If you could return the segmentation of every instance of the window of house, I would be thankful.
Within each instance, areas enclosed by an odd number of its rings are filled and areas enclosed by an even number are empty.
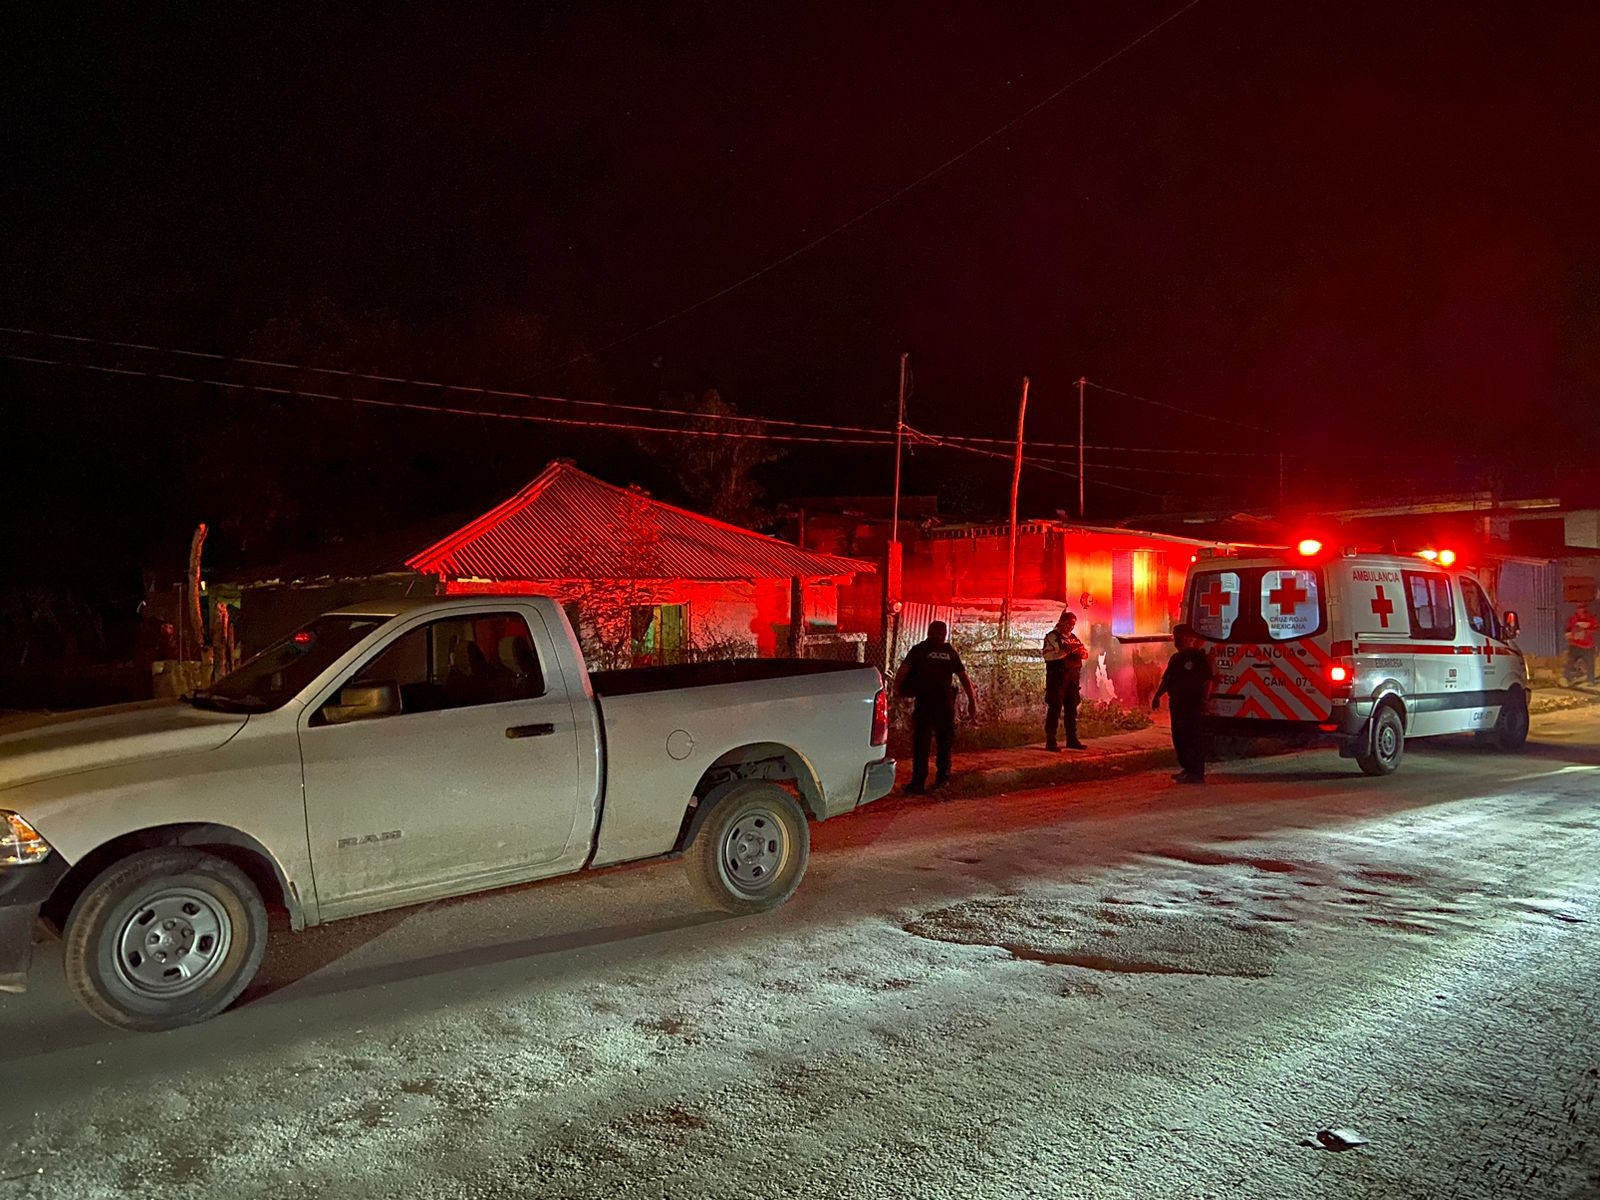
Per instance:
[[[688,647],[688,627],[687,604],[634,607],[632,614],[632,662],[634,666],[678,664],[684,661]]]
[[[1412,636],[1419,639],[1449,640],[1455,637],[1455,616],[1448,579],[1444,576],[1418,572],[1403,572]]]
[[[1464,607],[1469,627],[1476,633],[1488,637],[1500,637],[1498,619],[1481,586],[1474,579],[1462,578],[1460,582]]]

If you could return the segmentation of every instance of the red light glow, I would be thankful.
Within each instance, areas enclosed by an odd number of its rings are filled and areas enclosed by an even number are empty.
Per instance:
[[[886,690],[880,689],[875,695],[870,745],[875,746],[882,746],[887,744],[889,726],[889,713],[888,696]]]
[[[1299,542],[1297,548],[1299,553],[1303,556],[1313,556],[1319,554],[1323,547],[1322,543],[1317,539],[1307,538]]]
[[[1456,560],[1456,555],[1454,551],[1446,549],[1438,552],[1437,561],[1444,566],[1451,566]]]
[[[311,632],[307,630],[296,631],[292,638],[293,643],[300,646],[307,646],[312,642],[313,636]]]

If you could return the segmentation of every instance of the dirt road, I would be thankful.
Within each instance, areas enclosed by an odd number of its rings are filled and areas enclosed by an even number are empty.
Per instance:
[[[1600,904],[1600,715],[1591,709],[1539,717],[1528,753],[1508,758],[1465,741],[1416,745],[1399,776],[1370,781],[1327,752],[1227,765],[1205,789],[1171,786],[1163,774],[947,803],[891,801],[816,828],[812,871],[795,902],[767,918],[734,920],[699,912],[674,865],[621,870],[336,925],[276,942],[262,985],[244,1006],[206,1026],[159,1036],[120,1035],[92,1023],[65,996],[56,947],[43,946],[30,995],[0,998],[5,1075],[0,1196],[35,1197],[685,1197],[1565,1197],[1600,1196]],[[1334,1128],[1357,1132],[1368,1144],[1339,1152],[1304,1142]]]

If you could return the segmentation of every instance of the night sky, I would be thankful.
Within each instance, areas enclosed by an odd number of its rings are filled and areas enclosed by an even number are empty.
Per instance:
[[[1600,348],[1600,95],[1593,78],[1600,5],[1203,0],[1092,76],[949,168],[821,245],[686,315],[664,320],[838,226],[995,130],[1183,7],[1186,0],[1046,4],[702,5],[181,6],[102,22],[45,5],[4,39],[0,324],[241,354],[266,322],[318,299],[431,329],[468,327],[483,313],[535,315],[596,354],[594,394],[630,403],[714,387],[746,414],[881,425],[892,423],[897,354],[913,355],[912,422],[933,432],[1010,436],[1020,376],[1031,375],[1030,437],[1072,440],[1078,378],[1274,430],[1262,434],[1091,391],[1087,438],[1092,444],[1285,451],[1294,502],[1478,483],[1495,469],[1540,488],[1553,468],[1596,459],[1595,379]],[[121,565],[131,563],[208,512],[204,488],[153,468],[200,388],[130,384],[0,360],[4,404],[27,428],[3,497],[32,546],[7,571],[76,572],[64,541],[104,559],[94,514],[115,502]],[[1223,478],[1091,469],[1090,515],[1107,517],[1185,503],[1262,501],[1277,461],[1094,453],[1091,462],[1221,473]],[[772,497],[887,488],[890,460],[880,451],[794,449],[763,476]],[[452,470],[447,495],[392,503],[396,516],[455,500],[470,509],[569,444],[544,430],[508,445],[492,471]],[[911,464],[908,486],[1003,512],[1005,465],[926,449]],[[583,443],[580,466],[659,485],[636,447]],[[1072,479],[1030,472],[1024,505],[1039,513],[1076,506]],[[452,383],[551,386],[458,353]],[[41,353],[7,336],[0,353]],[[116,452],[77,452],[109,435]],[[366,436],[340,417],[337,437]]]

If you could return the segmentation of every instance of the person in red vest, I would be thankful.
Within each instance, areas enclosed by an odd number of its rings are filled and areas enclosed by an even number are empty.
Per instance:
[[[1565,627],[1568,644],[1569,677],[1578,678],[1580,669],[1590,685],[1596,683],[1596,632],[1600,622],[1590,610],[1587,602],[1581,602]]]

